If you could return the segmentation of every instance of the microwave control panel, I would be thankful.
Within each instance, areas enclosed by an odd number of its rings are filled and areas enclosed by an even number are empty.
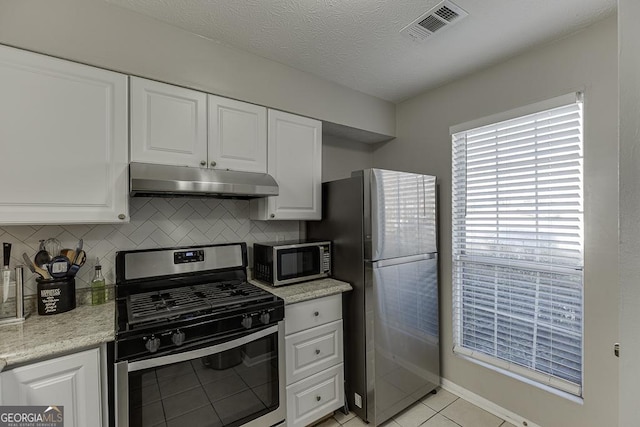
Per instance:
[[[331,271],[331,252],[330,245],[324,245],[320,247],[321,252],[322,268],[322,272],[325,273],[330,273]]]

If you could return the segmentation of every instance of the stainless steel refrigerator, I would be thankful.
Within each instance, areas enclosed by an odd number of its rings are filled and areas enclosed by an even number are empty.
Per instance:
[[[387,420],[434,390],[440,383],[438,291],[438,260],[436,236],[436,178],[432,176],[377,169],[352,172],[352,178],[323,183],[323,221],[306,223],[307,238],[329,239],[333,242],[333,277],[350,283],[354,289],[344,300],[346,393],[350,409],[363,419],[375,426]]]

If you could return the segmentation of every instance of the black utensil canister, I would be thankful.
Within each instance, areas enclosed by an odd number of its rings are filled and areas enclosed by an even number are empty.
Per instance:
[[[75,284],[75,280],[72,276],[56,279],[36,279],[37,285],[37,293],[38,315],[49,315],[62,313],[72,310],[76,307]]]

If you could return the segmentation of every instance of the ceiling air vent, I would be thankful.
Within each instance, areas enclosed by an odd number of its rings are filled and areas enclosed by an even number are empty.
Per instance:
[[[422,41],[432,36],[433,34],[453,25],[469,14],[458,6],[448,0],[440,3],[430,10],[423,14],[399,32],[409,36],[415,40]]]

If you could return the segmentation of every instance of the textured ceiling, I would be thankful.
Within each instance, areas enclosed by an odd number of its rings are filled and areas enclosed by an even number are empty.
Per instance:
[[[438,0],[158,0],[106,0],[111,3],[125,7],[200,35],[279,62],[374,96],[396,102],[504,59],[528,48],[566,35],[610,14],[615,10],[617,0],[453,0],[470,15],[424,42],[416,42],[398,32],[424,12],[439,4]]]

